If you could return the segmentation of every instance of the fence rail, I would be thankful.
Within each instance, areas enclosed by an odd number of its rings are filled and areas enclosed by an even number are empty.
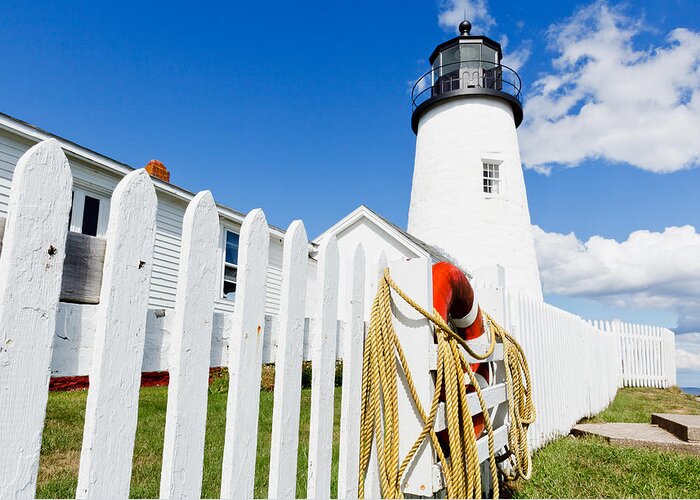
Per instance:
[[[43,142],[26,152],[15,169],[0,259],[0,426],[0,497],[34,497],[50,376],[90,375],[77,496],[128,497],[141,371],[170,371],[160,497],[199,497],[201,492],[208,366],[227,366],[230,372],[221,494],[225,497],[253,497],[261,364],[277,363],[268,495],[282,499],[295,496],[302,359],[311,359],[313,371],[307,490],[310,496],[330,496],[335,360],[343,358],[338,496],[345,499],[357,495],[361,367],[365,326],[379,274],[387,265],[398,284],[427,309],[432,301],[430,263],[425,260],[387,262],[385,255],[368,262],[360,244],[347,262],[340,260],[334,236],[324,240],[319,251],[315,286],[316,310],[305,311],[308,262],[306,233],[302,221],[292,222],[284,240],[281,308],[279,316],[265,316],[265,280],[268,258],[269,230],[262,210],[249,213],[241,228],[237,294],[234,313],[214,312],[219,225],[212,194],[204,191],[193,198],[184,216],[177,296],[174,309],[147,309],[147,299],[153,256],[156,197],[150,177],[142,170],[126,175],[114,192],[105,244],[98,305],[60,302],[64,261],[66,257],[72,181],[67,161],[56,140]],[[508,292],[502,282],[475,286],[481,304],[523,344],[530,366],[538,418],[529,435],[535,448],[567,432],[581,418],[604,410],[622,385],[665,387],[675,384],[673,333],[665,329],[614,322],[589,322],[540,301]],[[433,395],[434,348],[430,325],[395,297],[395,324],[424,406]],[[428,497],[442,487],[434,451],[426,442],[405,476],[405,492]],[[485,391],[499,449],[505,443],[507,418],[501,348],[490,359],[494,376]],[[400,395],[401,454],[411,445],[422,425],[406,393]],[[371,468],[365,492],[378,497],[378,478]],[[338,283],[340,265],[347,269],[348,282]],[[479,441],[480,459],[485,458],[486,436]]]

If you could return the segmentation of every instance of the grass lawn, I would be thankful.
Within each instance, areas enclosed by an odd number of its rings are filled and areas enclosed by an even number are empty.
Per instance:
[[[513,496],[520,498],[593,498],[597,497],[618,498],[700,498],[700,457],[673,453],[611,446],[601,438],[592,437],[576,438],[569,436],[557,440],[535,453],[533,460],[534,474],[529,482],[519,481],[514,486]],[[700,414],[700,404],[694,398],[674,389],[665,390],[640,388],[627,388],[619,391],[614,403],[604,412],[587,421],[596,423],[611,422],[650,422],[651,413],[685,413]]]
[[[50,392],[40,463],[37,492],[37,498],[75,498],[87,391]],[[167,387],[141,388],[130,497],[137,498],[158,498],[167,395]],[[226,379],[219,378],[210,387],[204,463],[203,498],[219,498],[220,480],[224,441],[226,404]],[[267,498],[268,473],[273,403],[273,391],[263,390],[261,394],[255,486],[255,498]],[[310,410],[310,389],[302,389],[298,464],[297,497],[305,498]],[[337,473],[340,396],[341,390],[337,386],[335,397],[335,419],[333,461],[333,478]],[[338,488],[334,478],[332,488],[334,496]]]
[[[517,498],[566,498],[597,497],[700,498],[700,457],[611,446],[601,439],[565,437],[557,440],[534,454],[534,475],[531,481],[514,483],[511,493]],[[37,497],[74,497],[76,488],[86,396],[86,391],[50,392],[43,442],[37,493]],[[131,497],[149,498],[158,496],[167,392],[165,386],[141,390],[131,489]],[[679,412],[700,414],[700,403],[677,390],[641,389],[622,389],[610,408],[589,421],[596,422],[649,422],[651,412]],[[204,466],[203,497],[210,498],[219,496],[221,464],[223,453],[227,379],[218,377],[210,387]],[[262,390],[261,397],[255,488],[255,498],[266,497],[273,398],[273,391]],[[303,389],[302,398],[297,497],[305,498],[309,423],[310,389]],[[335,401],[335,420],[332,493],[336,494],[337,448],[339,425],[340,390],[337,386]]]

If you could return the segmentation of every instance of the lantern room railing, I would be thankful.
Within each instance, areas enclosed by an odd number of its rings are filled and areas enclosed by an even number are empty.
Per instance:
[[[413,86],[411,96],[414,109],[426,101],[432,98],[448,92],[466,89],[487,89],[505,93],[513,97],[522,104],[521,89],[522,85],[521,80],[516,71],[507,66],[484,60],[462,60],[435,67],[420,77]]]

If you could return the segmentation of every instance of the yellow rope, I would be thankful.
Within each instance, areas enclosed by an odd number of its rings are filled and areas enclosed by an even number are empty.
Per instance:
[[[511,468],[508,479],[529,478],[531,473],[530,453],[527,443],[527,428],[534,420],[535,416],[528,365],[522,349],[515,340],[489,317],[485,316],[491,332],[489,346],[485,353],[477,353],[451,329],[439,314],[426,311],[402,291],[395,283],[386,269],[379,283],[378,291],[372,307],[370,325],[365,341],[362,374],[362,394],[360,444],[360,474],[357,494],[364,499],[365,483],[371,453],[376,453],[381,498],[403,498],[403,476],[423,441],[429,438],[442,466],[448,498],[481,498],[481,477],[476,444],[477,440],[468,406],[467,385],[473,385],[483,414],[489,450],[489,462],[494,498],[499,498],[499,485],[494,446],[494,435],[490,417],[477,379],[459,347],[463,347],[474,359],[483,360],[492,355],[498,337],[503,342],[504,359],[510,422],[508,441]],[[393,326],[391,303],[391,289],[426,318],[433,323],[437,340],[437,368],[435,392],[427,415],[419,399],[401,346]],[[423,429],[402,461],[399,456],[399,434],[397,378],[399,367],[405,376],[411,396],[424,423]],[[449,457],[445,456],[434,429],[434,424],[442,389],[446,395],[446,416],[449,445]]]

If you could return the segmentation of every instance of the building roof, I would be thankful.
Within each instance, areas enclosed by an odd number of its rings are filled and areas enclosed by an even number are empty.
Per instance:
[[[417,253],[422,253],[434,262],[441,261],[447,261],[461,268],[470,279],[474,276],[443,249],[427,243],[393,223],[365,205],[361,205],[312,241],[317,244],[329,233],[337,233],[348,227],[358,219],[362,217],[366,217],[376,223],[381,227],[390,232],[396,238],[404,242],[410,248],[418,249]]]

